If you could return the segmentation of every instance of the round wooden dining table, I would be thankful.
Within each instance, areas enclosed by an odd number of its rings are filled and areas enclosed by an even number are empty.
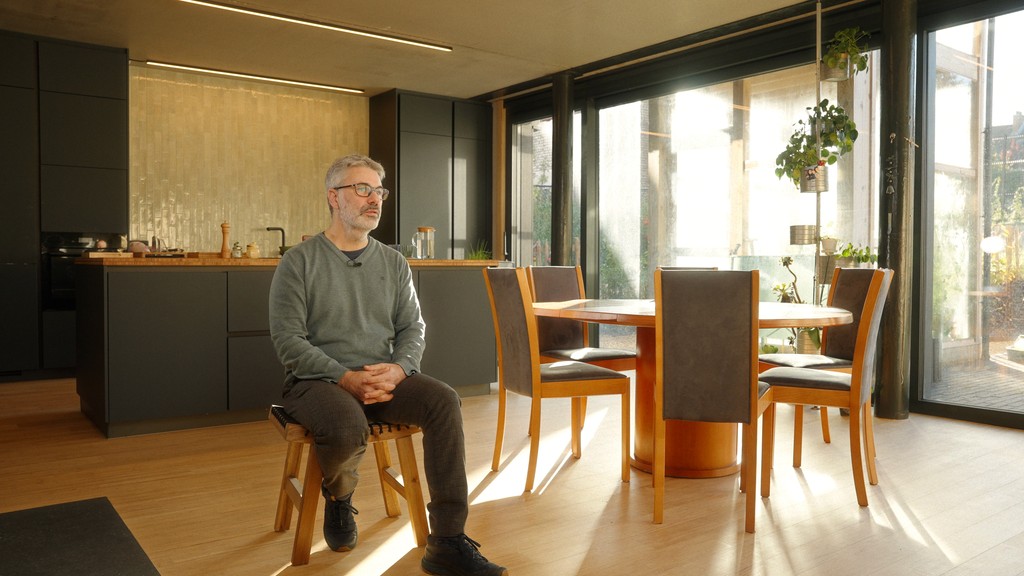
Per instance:
[[[631,326],[636,327],[637,363],[635,382],[634,419],[634,451],[631,461],[635,468],[648,472],[652,470],[654,437],[654,385],[656,374],[655,305],[653,299],[585,299],[560,302],[535,302],[532,307],[537,316],[564,318],[587,322]],[[738,425],[734,424],[670,420],[666,422],[666,474],[675,477],[701,478],[720,477],[737,472]],[[853,323],[852,313],[842,308],[803,304],[772,302],[759,302],[759,327],[763,329],[782,328],[825,327]]]

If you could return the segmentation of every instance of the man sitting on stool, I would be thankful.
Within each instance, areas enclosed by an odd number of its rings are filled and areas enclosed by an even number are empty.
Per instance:
[[[332,219],[327,230],[287,250],[279,262],[270,291],[270,324],[273,343],[286,372],[283,402],[285,409],[313,434],[313,445],[324,476],[322,490],[326,501],[324,535],[331,550],[348,551],[357,545],[357,531],[351,499],[358,480],[358,465],[367,447],[368,419],[419,426],[423,430],[424,466],[431,502],[427,505],[431,532],[421,566],[427,573],[445,576],[503,576],[507,571],[484,558],[478,551],[478,544],[463,533],[469,509],[460,397],[450,386],[418,371],[425,344],[424,327],[408,261],[398,252],[368,236],[379,223],[382,204],[390,192],[380,185],[385,175],[382,165],[365,156],[351,155],[336,160],[326,174],[326,196]]]

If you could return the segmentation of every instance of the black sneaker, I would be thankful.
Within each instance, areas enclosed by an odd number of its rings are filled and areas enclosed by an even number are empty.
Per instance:
[[[428,536],[428,542],[421,566],[426,573],[437,576],[507,576],[508,572],[505,568],[490,562],[479,553],[478,549],[480,545],[464,534],[453,537],[436,537],[432,535]]]
[[[342,552],[351,550],[356,546],[358,538],[357,527],[353,515],[359,513],[351,504],[352,493],[341,499],[334,499],[324,490],[326,499],[323,531],[325,539],[331,550]]]

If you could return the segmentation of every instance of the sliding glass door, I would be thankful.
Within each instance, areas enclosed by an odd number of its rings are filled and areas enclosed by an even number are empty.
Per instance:
[[[1019,60],[1024,51],[1024,11],[939,29],[927,35],[927,108],[923,187],[929,236],[925,238],[925,274],[922,322],[926,339],[914,409],[986,422],[1024,426],[1024,190],[1024,69]]]

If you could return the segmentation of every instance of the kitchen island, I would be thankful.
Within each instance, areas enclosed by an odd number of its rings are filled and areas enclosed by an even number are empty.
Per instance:
[[[82,258],[76,262],[78,371],[77,386],[82,412],[108,437],[265,419],[269,404],[279,402],[284,374],[270,341],[268,311],[269,288],[279,258],[159,257]],[[447,382],[463,396],[489,393],[491,382],[496,380],[496,357],[491,316],[481,269],[498,263],[484,260],[410,260],[427,330],[427,345],[420,369]]]

